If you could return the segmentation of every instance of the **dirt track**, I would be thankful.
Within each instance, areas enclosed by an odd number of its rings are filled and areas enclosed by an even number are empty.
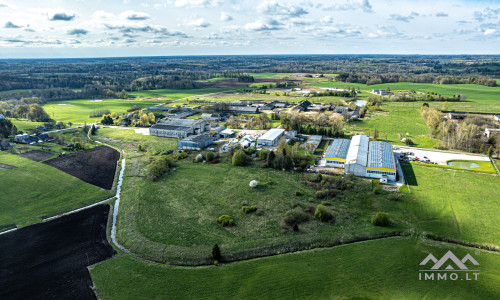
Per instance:
[[[89,183],[108,190],[112,188],[113,183],[118,160],[120,156],[119,152],[109,147],[104,146],[100,146],[89,150],[73,153],[66,156],[56,158],[42,162]]]
[[[116,253],[108,243],[106,237],[106,227],[110,211],[110,205],[103,204],[47,222],[33,225],[0,236],[0,299],[97,299],[91,287],[93,283],[86,267],[112,257]]]
[[[54,156],[54,153],[38,150],[34,150],[25,153],[19,154],[16,155],[18,156],[29,159],[35,161],[43,161],[50,158]]]

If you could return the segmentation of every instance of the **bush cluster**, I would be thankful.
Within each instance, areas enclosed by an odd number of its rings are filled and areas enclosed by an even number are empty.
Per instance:
[[[217,223],[218,223],[225,227],[229,226],[233,226],[234,224],[234,220],[227,215],[222,215],[216,219]]]
[[[243,166],[247,164],[247,158],[245,152],[242,150],[238,150],[233,154],[232,161],[232,165],[235,166]]]
[[[334,219],[333,215],[330,213],[324,205],[320,204],[321,205],[318,205],[314,214],[314,217],[319,220],[323,222],[327,222],[335,220]]]
[[[241,207],[242,211],[246,214],[253,212],[255,212],[257,210],[256,206],[251,206],[245,205]]]
[[[291,226],[292,225],[301,223],[309,220],[309,216],[300,208],[298,207],[288,211],[284,214],[284,220],[286,224]]]
[[[390,219],[389,214],[388,214],[384,212],[378,212],[372,217],[371,221],[373,225],[378,226],[384,227],[390,225]]]
[[[174,167],[174,163],[171,157],[163,155],[162,156],[156,157],[152,160],[148,166],[147,165],[146,174],[147,178],[153,181],[156,181],[169,171],[170,167]]]
[[[301,191],[297,190],[295,192],[295,196],[302,196],[303,194]]]
[[[207,162],[213,161],[215,159],[215,155],[212,151],[208,151],[206,154],[205,158]]]

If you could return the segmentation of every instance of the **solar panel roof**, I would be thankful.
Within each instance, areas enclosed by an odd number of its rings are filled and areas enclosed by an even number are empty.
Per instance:
[[[347,152],[349,147],[350,141],[346,139],[335,139],[330,147],[327,152],[326,157],[327,158],[340,158],[345,159],[347,155]]]
[[[396,170],[395,159],[392,150],[392,146],[390,143],[378,141],[373,141],[369,143],[368,166],[366,167],[370,168],[371,167],[384,168]]]

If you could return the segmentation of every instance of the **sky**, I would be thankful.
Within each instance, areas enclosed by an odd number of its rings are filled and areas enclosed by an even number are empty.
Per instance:
[[[0,58],[35,58],[88,57],[202,55],[285,54],[500,54],[500,0],[331,0],[327,1],[289,0],[254,0],[250,1],[234,0],[55,0],[0,0]]]

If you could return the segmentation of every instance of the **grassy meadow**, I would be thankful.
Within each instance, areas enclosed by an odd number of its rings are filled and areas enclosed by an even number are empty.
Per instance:
[[[15,224],[19,227],[39,222],[44,218],[72,210],[110,197],[112,192],[101,189],[45,164],[10,154],[0,154],[0,163],[18,167],[13,169],[0,168],[0,227],[10,224]]]
[[[100,121],[102,117],[88,117],[91,113],[97,110],[108,110],[112,113],[115,112],[119,115],[126,113],[128,109],[135,105],[137,105],[143,108],[160,104],[163,102],[160,102],[151,100],[147,101],[136,100],[108,99],[100,101],[90,100],[84,100],[52,101],[42,106],[52,119],[57,121],[77,123],[84,123],[82,122],[92,123]]]
[[[322,249],[318,249],[227,264],[219,266],[195,267],[175,267],[141,261],[121,252],[116,257],[91,267],[90,271],[97,293],[101,299],[428,299],[496,299],[500,293],[500,254],[484,251],[475,252],[471,249],[427,241],[422,242],[412,238],[389,238]],[[418,281],[419,263],[430,253],[440,258],[450,248],[460,258],[470,253],[477,259],[481,267],[478,281]]]
[[[500,205],[500,177],[494,175],[422,166],[414,164],[402,163],[403,168],[411,189],[410,200],[406,202],[401,202],[401,209],[407,212],[410,221],[418,231],[426,231],[461,240],[500,246],[500,231],[498,230]]]

